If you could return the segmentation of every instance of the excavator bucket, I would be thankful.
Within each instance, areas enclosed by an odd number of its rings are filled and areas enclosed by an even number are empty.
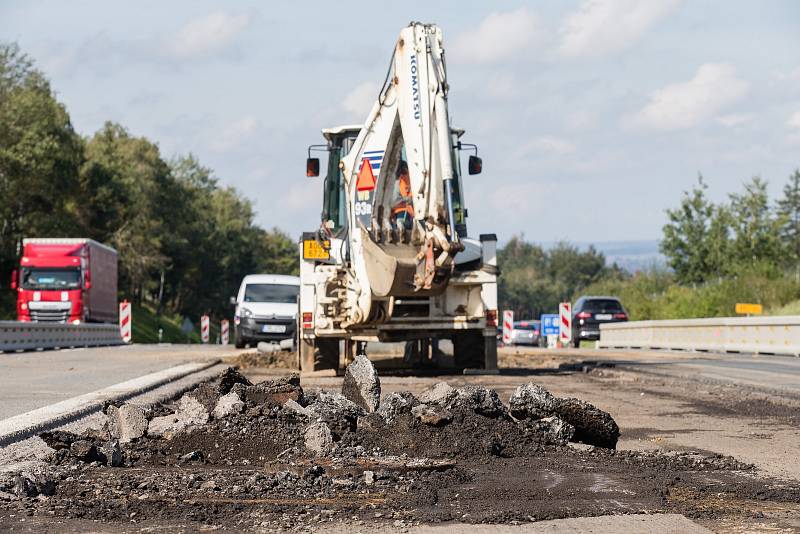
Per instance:
[[[447,272],[436,272],[432,264],[433,258],[426,256],[420,258],[418,252],[412,247],[406,244],[379,244],[374,242],[366,231],[362,229],[362,250],[371,290],[374,296],[381,298],[390,297],[432,296],[441,294],[445,290],[448,277]]]

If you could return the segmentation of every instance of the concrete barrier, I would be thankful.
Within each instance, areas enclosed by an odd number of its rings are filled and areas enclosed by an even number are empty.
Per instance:
[[[744,353],[776,354],[800,356],[800,316],[780,316],[776,317],[750,317],[677,320],[639,321],[605,324],[601,325],[598,348],[631,348]]]
[[[74,324],[8,321],[0,321],[0,351],[28,350],[58,348],[101,346],[122,344],[119,326],[115,324]]]

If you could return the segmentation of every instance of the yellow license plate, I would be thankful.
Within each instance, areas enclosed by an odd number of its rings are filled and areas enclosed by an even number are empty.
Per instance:
[[[324,246],[315,240],[304,240],[303,245],[303,258],[309,260],[326,260],[330,259],[330,241],[324,241]]]

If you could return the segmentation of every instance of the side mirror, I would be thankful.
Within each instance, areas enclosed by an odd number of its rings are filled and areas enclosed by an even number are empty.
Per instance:
[[[231,296],[229,299],[230,304],[234,306],[237,304],[237,297],[235,296]]]
[[[468,171],[469,175],[481,174],[482,170],[482,160],[480,157],[471,155],[468,161]]]
[[[315,177],[319,176],[320,166],[320,162],[318,158],[308,158],[306,162],[306,169],[307,177]]]
[[[11,274],[11,285],[10,283],[11,289],[17,290],[18,286],[18,270],[14,269]]]

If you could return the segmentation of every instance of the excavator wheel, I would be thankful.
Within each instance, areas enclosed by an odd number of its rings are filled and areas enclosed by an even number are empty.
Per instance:
[[[312,340],[306,339],[300,339],[299,344],[299,358],[300,370],[303,372],[317,371],[325,369],[338,369],[339,363],[339,340],[335,338],[316,338]]]
[[[453,334],[452,340],[453,344],[454,363],[456,368],[484,368],[486,360],[486,346],[482,332],[479,330],[465,330]]]

